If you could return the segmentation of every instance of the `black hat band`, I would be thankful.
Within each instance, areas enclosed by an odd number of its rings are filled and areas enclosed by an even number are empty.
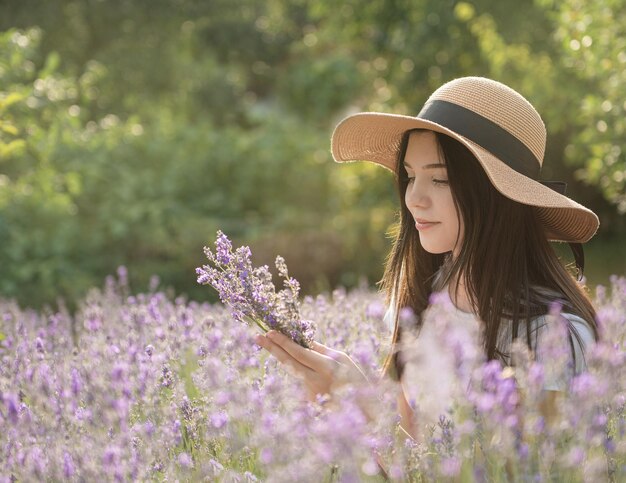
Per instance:
[[[539,178],[541,164],[529,148],[512,134],[494,122],[462,106],[444,100],[433,100],[426,104],[417,117],[426,120],[434,122],[472,141],[487,150],[517,172],[535,180]]]

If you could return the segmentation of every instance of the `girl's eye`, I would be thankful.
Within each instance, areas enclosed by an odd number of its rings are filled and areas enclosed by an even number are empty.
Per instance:
[[[433,184],[441,186],[444,186],[449,184],[448,180],[440,179],[435,179],[433,178],[432,180]],[[407,177],[407,183],[410,184],[416,179],[413,177]]]

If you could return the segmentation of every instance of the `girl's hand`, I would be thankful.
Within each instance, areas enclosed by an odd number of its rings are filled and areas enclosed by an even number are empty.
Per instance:
[[[317,394],[327,394],[332,395],[333,390],[347,383],[369,382],[367,378],[358,366],[347,354],[327,347],[314,341],[311,350],[297,344],[286,336],[279,332],[272,330],[265,335],[256,335],[255,342],[267,350],[282,363],[295,371],[296,375],[302,378],[307,389],[309,400],[315,401]]]

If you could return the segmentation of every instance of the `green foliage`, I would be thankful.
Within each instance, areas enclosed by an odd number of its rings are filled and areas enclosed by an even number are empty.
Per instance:
[[[626,161],[622,153],[626,130],[622,86],[626,76],[626,4],[622,1],[588,1],[573,0],[558,2],[538,0],[529,15],[538,16],[541,23],[548,23],[548,29],[532,28],[532,36],[543,41],[534,47],[529,38],[507,43],[502,25],[488,12],[476,14],[469,4],[459,3],[455,11],[466,18],[484,56],[489,59],[491,75],[515,87],[528,96],[541,112],[548,127],[550,155],[558,161],[548,158],[553,173],[566,179],[575,186],[574,196],[591,204],[597,204],[589,196],[589,184],[598,188],[606,199],[615,205],[619,213],[626,214]],[[587,186],[576,184],[577,179],[584,181]],[[565,164],[559,163],[558,158],[567,160]]]
[[[198,299],[208,292],[195,284],[194,268],[202,263],[202,248],[220,228],[239,244],[250,244],[257,262],[270,264],[277,252],[283,255],[306,294],[342,283],[351,287],[365,274],[372,283],[380,277],[397,202],[391,174],[377,166],[360,163],[340,166],[332,164],[327,142],[334,126],[345,114],[365,109],[415,115],[430,92],[446,80],[463,75],[491,75],[524,93],[541,111],[550,133],[544,178],[569,181],[569,195],[600,212],[603,232],[617,237],[626,231],[624,189],[626,165],[622,151],[625,130],[621,92],[626,21],[622,2],[479,1],[465,2],[432,0],[385,2],[360,0],[339,6],[330,0],[171,2],[89,2],[85,0],[53,0],[44,3],[26,0],[0,6],[0,239],[2,243],[0,293],[31,305],[54,302],[58,295],[72,301],[121,264],[129,265],[134,284],[145,285],[151,274]]]
[[[4,128],[0,137],[0,148],[3,173],[0,177],[0,231],[3,247],[0,257],[4,275],[0,281],[0,289],[4,294],[13,295],[25,289],[28,294],[39,293],[35,300],[54,299],[61,278],[72,273],[71,241],[78,234],[65,224],[77,210],[74,198],[81,191],[81,176],[76,172],[56,170],[53,159],[62,154],[64,143],[70,141],[80,128],[69,106],[78,99],[78,84],[55,73],[58,57],[51,53],[42,64],[38,56],[38,44],[42,35],[38,29],[24,32],[10,31],[0,34],[0,79],[5,87],[0,93],[0,109]],[[41,68],[35,67],[39,61]]]
[[[569,162],[585,167],[577,171],[580,178],[599,186],[607,199],[615,203],[620,213],[626,213],[626,162],[624,141],[626,137],[626,105],[623,86],[626,81],[626,10],[624,2],[595,0],[591,1],[568,0],[555,3],[556,11],[554,15],[558,26],[554,33],[555,40],[561,45],[562,54],[561,61],[564,70],[579,79],[583,87],[575,104],[578,114],[573,120],[580,132],[567,147],[565,152]]]

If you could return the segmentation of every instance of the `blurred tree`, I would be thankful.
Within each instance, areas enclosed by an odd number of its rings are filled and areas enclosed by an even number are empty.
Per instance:
[[[569,183],[568,194],[600,213],[602,221],[601,232],[608,234],[624,233],[625,228],[624,173],[626,158],[620,154],[626,135],[617,85],[624,76],[619,60],[626,44],[626,23],[617,19],[625,19],[626,2],[553,2],[541,0],[536,2],[541,17],[527,23],[536,27],[529,30],[536,41],[521,37],[522,43],[510,42],[508,33],[490,12],[481,12],[468,3],[458,2],[455,12],[467,21],[485,59],[489,60],[490,75],[512,86],[529,97],[542,115],[548,129],[547,163],[543,171],[543,177],[563,179]],[[536,28],[547,23],[547,28]]]
[[[624,204],[623,106],[618,89],[623,75],[624,23],[624,1],[599,2],[404,0],[358,0],[340,5],[329,0],[213,0],[209,2],[173,0],[95,2],[88,0],[19,1],[0,3],[0,110],[0,236],[2,240],[0,293],[32,305],[53,301],[57,294],[74,300],[121,263],[129,266],[134,283],[145,284],[152,274],[196,298],[207,298],[207,289],[195,286],[194,267],[204,262],[201,247],[211,241],[220,227],[238,243],[250,244],[257,262],[271,264],[277,252],[285,256],[292,274],[303,281],[303,291],[355,284],[363,274],[372,282],[379,278],[397,205],[391,174],[369,162],[334,167],[328,149],[329,136],[336,122],[353,111],[372,110],[416,115],[429,94],[445,81],[464,75],[484,75],[499,79],[523,93],[536,105],[547,123],[549,138],[544,177],[568,180],[570,193],[601,214],[603,234],[624,234],[625,216],[617,214]]]
[[[565,155],[572,164],[585,166],[576,172],[580,178],[601,188],[606,198],[615,203],[620,213],[626,213],[626,103],[623,86],[626,82],[626,1],[594,0],[590,1],[570,0],[556,2],[541,0],[540,4],[544,5],[556,25],[553,36],[561,52],[559,69],[564,74],[579,80],[578,96],[572,96],[577,102],[573,103],[573,114],[569,120],[578,132],[565,149]]]
[[[32,296],[36,304],[44,300],[53,300],[56,295],[64,293],[59,281],[74,274],[78,261],[72,252],[73,241],[79,234],[66,224],[78,210],[73,198],[81,192],[81,176],[78,172],[57,170],[53,160],[63,148],[64,141],[70,141],[81,132],[75,111],[69,108],[79,97],[77,82],[57,74],[58,56],[51,54],[42,60],[39,55],[38,46],[42,31],[34,29],[26,32],[10,31],[0,34],[0,170],[0,235],[3,249],[0,253],[0,264],[3,268],[3,275],[0,279],[0,291],[7,295],[23,294],[26,301]]]

